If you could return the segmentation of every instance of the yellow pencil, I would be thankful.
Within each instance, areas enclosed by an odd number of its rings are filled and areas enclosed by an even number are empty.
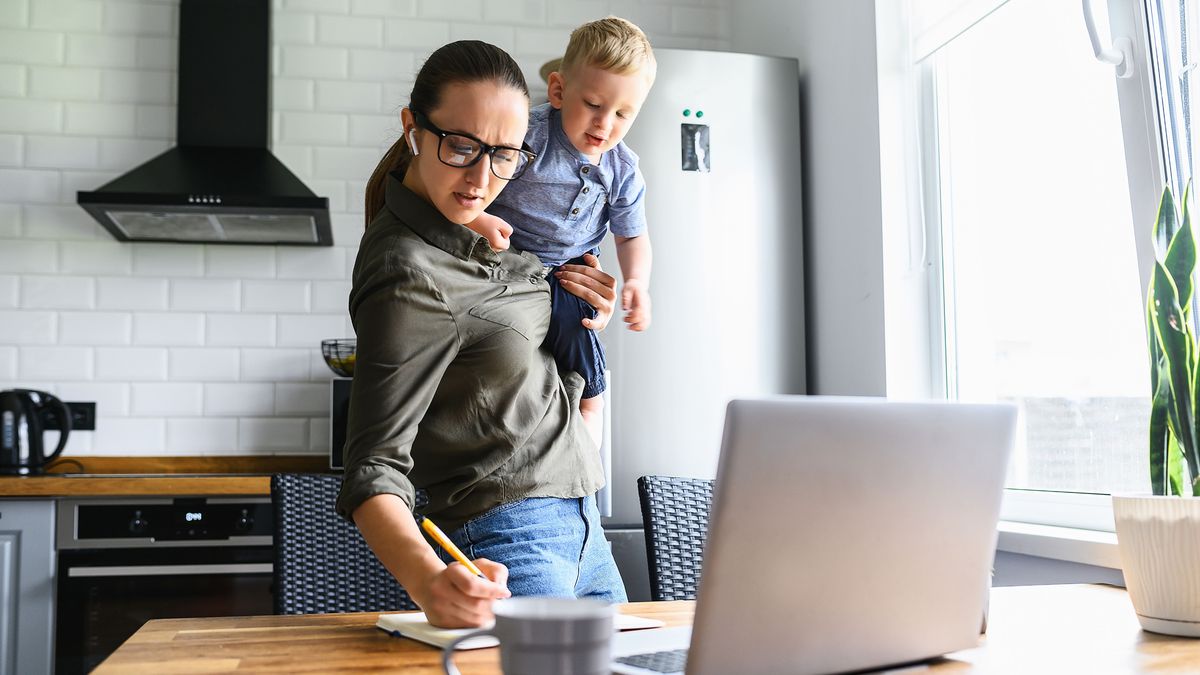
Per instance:
[[[427,517],[421,518],[421,526],[424,531],[456,560],[466,567],[468,570],[477,576],[486,580],[488,579],[475,564],[465,556],[461,550]]]

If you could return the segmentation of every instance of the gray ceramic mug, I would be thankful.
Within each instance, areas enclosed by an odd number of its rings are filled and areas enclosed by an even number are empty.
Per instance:
[[[446,646],[443,653],[443,665],[447,675],[460,675],[452,660],[456,645],[464,640],[481,635],[494,635],[500,642],[502,672],[506,675],[608,675],[611,671],[611,654],[614,614],[614,607],[604,601],[589,599],[532,597],[520,597],[495,601],[493,608],[495,623],[493,627],[462,635]]]

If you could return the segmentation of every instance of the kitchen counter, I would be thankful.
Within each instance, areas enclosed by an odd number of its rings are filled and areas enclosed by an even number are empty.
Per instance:
[[[270,474],[284,472],[328,472],[327,459],[324,455],[284,456],[132,457],[62,457],[50,465],[45,474],[34,476],[0,476],[0,497],[63,497],[151,495],[270,495]]]

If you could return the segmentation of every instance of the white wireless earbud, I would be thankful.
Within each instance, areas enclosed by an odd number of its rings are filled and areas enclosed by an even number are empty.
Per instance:
[[[415,127],[409,130],[407,136],[408,142],[411,152],[414,156],[419,155],[419,150],[417,146],[416,140]]]

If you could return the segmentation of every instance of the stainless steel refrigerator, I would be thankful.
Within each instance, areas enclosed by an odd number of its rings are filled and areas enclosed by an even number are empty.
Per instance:
[[[648,474],[713,478],[716,470],[726,402],[737,396],[804,392],[805,368],[799,70],[795,59],[722,52],[657,49],[658,77],[625,142],[638,154],[647,185],[647,221],[654,252],[652,279],[653,321],[647,332],[630,333],[617,315],[600,337],[607,347],[611,379],[608,430],[604,451],[611,480],[599,497],[606,528],[632,600],[649,598],[636,480]],[[602,250],[602,264],[617,275],[617,260],[610,240]]]

